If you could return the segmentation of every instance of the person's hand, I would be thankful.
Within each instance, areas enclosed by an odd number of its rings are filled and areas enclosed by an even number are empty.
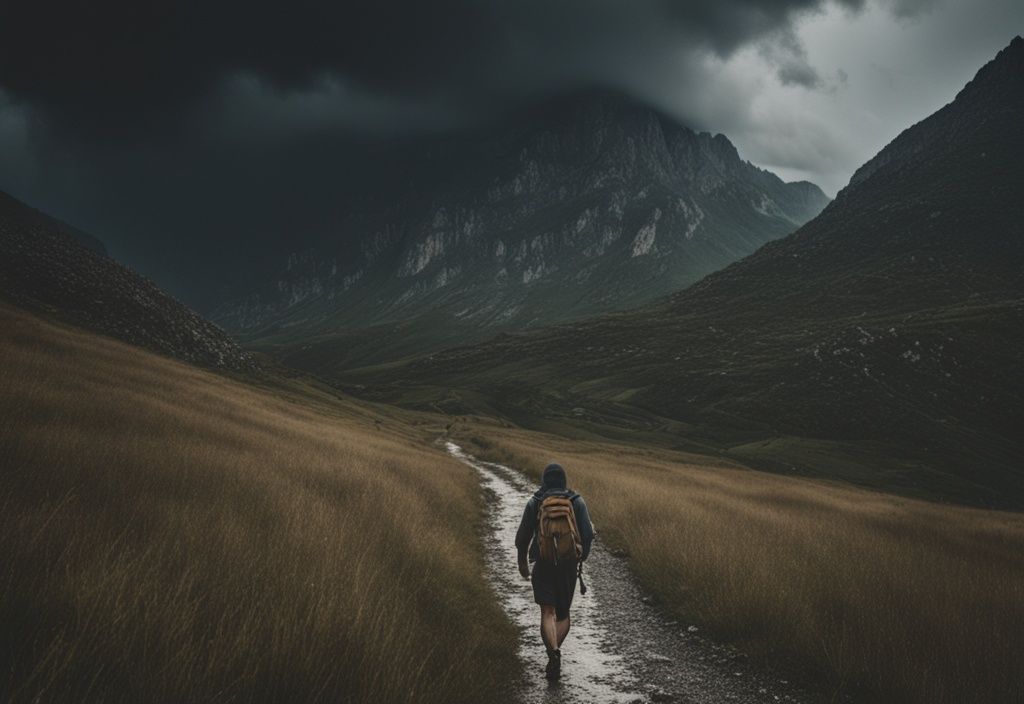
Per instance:
[[[530,571],[527,559],[524,557],[520,557],[518,563],[520,573],[524,580],[530,580]]]

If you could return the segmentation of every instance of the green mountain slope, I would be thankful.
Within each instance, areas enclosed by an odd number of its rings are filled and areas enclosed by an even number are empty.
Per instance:
[[[368,369],[347,379],[370,385],[377,394],[407,402],[494,409],[522,422],[572,429],[600,426],[601,432],[642,431],[681,446],[725,452],[761,467],[821,474],[910,493],[999,506],[1024,507],[1024,180],[1024,44],[1019,36],[945,107],[903,133],[862,168],[820,216],[792,234],[655,306],[434,355],[402,367]]]

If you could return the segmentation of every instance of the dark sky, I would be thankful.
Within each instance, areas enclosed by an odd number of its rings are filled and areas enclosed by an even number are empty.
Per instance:
[[[358,189],[385,190],[402,170],[402,145],[489,125],[515,108],[585,86],[611,87],[652,103],[695,128],[727,133],[746,158],[789,179],[810,178],[834,195],[856,168],[905,127],[948,102],[977,69],[1024,28],[1024,4],[1016,0],[836,0],[700,0],[369,0],[365,2],[198,2],[187,0],[34,0],[0,5],[0,188],[102,238],[115,255],[194,304],[209,293],[220,272],[232,271],[271,242],[298,241],[330,225]]]

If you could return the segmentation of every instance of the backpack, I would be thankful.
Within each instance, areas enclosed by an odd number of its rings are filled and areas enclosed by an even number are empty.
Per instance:
[[[572,504],[572,495],[549,495],[542,500],[538,513],[538,543],[540,559],[557,564],[560,559],[579,559],[582,554],[582,544]]]

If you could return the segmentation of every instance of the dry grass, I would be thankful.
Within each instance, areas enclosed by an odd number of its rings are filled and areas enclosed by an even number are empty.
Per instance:
[[[468,426],[460,432],[472,450],[497,461],[511,461],[536,473],[552,458],[566,465],[571,483],[585,494],[603,539],[627,550],[638,575],[676,614],[699,621],[756,652],[809,666],[836,686],[869,702],[1024,702],[1024,515],[943,506],[806,480],[756,473],[723,464],[712,468],[693,457],[566,440],[512,430]]]
[[[479,491],[474,474],[442,453],[372,422],[373,413],[323,399],[308,405],[197,370],[103,338],[58,327],[4,306],[0,309],[0,565],[0,699],[7,701],[283,701],[472,702],[492,699],[514,670],[515,635],[487,589],[478,555]]]

